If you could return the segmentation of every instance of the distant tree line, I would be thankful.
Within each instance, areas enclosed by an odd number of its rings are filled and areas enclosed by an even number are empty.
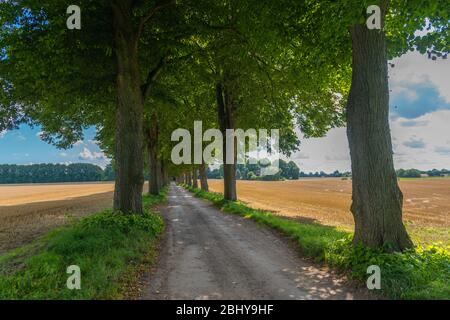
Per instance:
[[[76,163],[74,164],[48,164],[14,165],[4,164],[0,165],[0,184],[25,183],[46,183],[69,182],[110,181],[114,181],[115,177],[113,166],[110,164],[103,169],[97,165],[85,163]],[[351,177],[351,172],[341,172],[337,170],[332,173],[327,173],[323,171],[306,173],[300,171],[296,163],[292,161],[288,162],[280,159],[279,164],[280,169],[277,174],[261,176],[261,166],[258,164],[238,164],[236,167],[236,177],[240,180],[258,180],[269,181],[292,180],[307,177],[311,178],[336,177]],[[419,178],[425,176],[433,177],[450,176],[450,170],[446,169],[439,170],[435,169],[424,171],[416,169],[398,169],[397,176],[401,178]],[[223,179],[223,164],[220,167],[215,169],[207,168],[206,172],[209,179]],[[147,172],[144,175],[147,180],[149,175]]]
[[[287,162],[281,159],[279,161],[279,170],[277,174],[271,175],[261,175],[261,166],[258,164],[236,164],[236,179],[241,180],[262,180],[269,181],[290,180],[294,180],[298,179],[300,175],[300,171],[298,167],[295,162],[291,161]],[[211,179],[223,179],[223,164],[219,167],[212,170],[209,167],[207,170],[207,177]]]
[[[449,176],[450,174],[450,170],[446,169],[439,170],[435,169],[430,170],[426,171],[422,171],[417,169],[400,169],[398,170],[397,171],[397,176],[401,178],[419,178],[423,176],[436,177]]]
[[[303,172],[300,172],[300,177],[351,177],[351,172],[341,172],[337,170],[332,173],[327,173],[323,171],[313,173],[311,172],[307,173]]]
[[[113,168],[111,165],[107,165],[104,170],[100,167],[96,165],[85,163],[76,163],[67,165],[63,164],[43,164],[21,165],[10,165],[6,164],[0,165],[0,184],[25,183],[47,183],[70,182],[108,181],[113,181],[115,177]]]
[[[317,178],[330,177],[350,178],[352,175],[350,171],[341,172],[337,170],[331,173],[327,173],[323,171],[306,173],[299,170],[298,166],[292,161],[287,162],[280,159],[280,171],[275,175],[265,176],[261,176],[261,166],[257,164],[238,164],[236,174],[237,179],[242,180],[265,180],[269,181],[288,180],[293,180],[301,178]],[[398,178],[418,178],[426,176],[433,177],[437,177],[450,176],[450,170],[446,169],[439,170],[435,169],[425,171],[416,169],[400,169],[396,171]],[[223,179],[223,166],[221,166],[212,170],[208,168],[207,173],[207,177],[211,179]]]

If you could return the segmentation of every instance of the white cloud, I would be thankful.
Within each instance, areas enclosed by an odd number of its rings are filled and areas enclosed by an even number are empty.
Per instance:
[[[396,168],[415,168],[423,170],[434,168],[450,168],[450,139],[450,110],[443,109],[438,111],[432,111],[414,119],[403,118],[397,115],[391,117],[390,121],[394,152],[394,161]],[[413,88],[425,84],[436,89],[439,94],[446,102],[450,103],[450,82],[448,78],[450,71],[450,59],[445,60],[441,59],[433,61],[417,52],[411,52],[393,60],[394,68],[390,68],[389,77],[391,96],[399,94],[406,99],[405,104],[420,102],[420,94]],[[348,143],[346,133],[346,128],[331,129],[324,138],[302,139],[301,150],[292,155],[291,159],[297,163],[302,171],[310,172],[321,171],[331,172],[335,170],[345,171],[350,170],[351,166]],[[298,137],[302,138],[302,134],[298,133]]]
[[[98,142],[100,141],[91,139],[87,141],[89,142],[89,143],[93,145],[97,145],[100,143]]]
[[[81,140],[79,140],[75,142],[74,145],[75,146],[79,146],[84,145],[84,142]]]
[[[349,150],[345,128],[337,128],[329,131],[326,137],[321,138],[301,139],[300,151],[292,155],[291,159],[299,165],[301,171],[308,172],[322,171],[331,172],[335,170],[346,171],[350,171],[350,161]],[[297,134],[302,137],[301,133]]]
[[[403,145],[410,148],[417,149],[422,149],[426,147],[426,145],[424,141],[416,136],[412,136],[408,141],[403,142]]]
[[[439,154],[443,155],[447,155],[450,156],[450,147],[442,146],[438,146],[433,150]]]
[[[296,156],[291,157],[293,161],[294,160],[302,160],[311,158],[307,155],[301,152],[299,152],[294,155]]]
[[[450,73],[450,59],[438,59],[435,61],[428,59],[426,55],[422,55],[417,52],[409,52],[401,57],[393,60],[395,67],[390,69],[389,74],[389,79],[392,92],[393,93],[407,92],[406,96],[411,102],[417,100],[417,94],[409,88],[409,85],[427,83],[436,87],[440,95],[446,102],[450,103],[450,81],[448,81],[448,76]]]
[[[79,159],[82,160],[101,160],[105,159],[105,156],[103,152],[93,152],[87,148],[85,147],[84,147],[82,152],[79,153]]]
[[[426,114],[414,120],[420,124],[416,126],[405,126],[401,124],[408,120],[400,118],[396,119],[391,119],[391,128],[392,134],[396,139],[394,146],[394,160],[397,168],[415,168],[424,170],[434,168],[443,168],[450,167],[450,153],[445,152],[449,147],[447,143],[450,132],[449,126],[450,120],[450,110],[440,110],[435,112]],[[419,150],[410,148],[407,142],[420,141],[423,147]]]
[[[391,118],[390,122],[394,153],[394,164],[397,169],[404,168],[416,168],[422,170],[450,168],[450,130],[449,126],[450,120],[450,110],[441,110],[426,114],[414,120],[415,124],[404,118]],[[335,170],[346,171],[350,170],[351,164],[346,133],[346,128],[331,129],[326,137],[302,140],[301,149],[290,158],[297,163],[302,171],[309,172],[321,171],[330,172]]]
[[[0,139],[4,137],[7,133],[9,131],[5,130],[2,130],[4,131],[0,131]]]
[[[426,121],[408,120],[401,122],[401,124],[400,125],[404,127],[415,127],[424,126],[428,125],[428,122]]]
[[[61,152],[58,154],[62,157],[66,157],[67,155],[67,153],[65,152]]]

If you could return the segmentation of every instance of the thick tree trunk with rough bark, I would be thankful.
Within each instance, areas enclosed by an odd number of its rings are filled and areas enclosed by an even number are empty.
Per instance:
[[[234,159],[233,163],[227,163],[227,153],[231,151],[227,149],[226,129],[234,129],[234,108],[230,91],[227,87],[224,87],[220,82],[216,86],[216,95],[218,114],[219,125],[223,136],[223,157],[224,179],[224,197],[226,200],[237,201],[236,181],[236,140],[232,150]]]
[[[193,171],[193,177],[192,175],[193,181],[193,186],[194,188],[198,188],[198,171],[194,166]]]
[[[355,223],[354,243],[361,243],[370,247],[384,247],[390,251],[397,251],[412,247],[412,243],[402,222],[402,205],[403,197],[398,185],[396,174],[393,163],[393,154],[389,122],[389,104],[388,71],[385,32],[378,30],[370,30],[364,25],[355,25],[350,30],[353,47],[353,73],[347,111],[347,132],[351,155],[352,167],[353,200],[351,208]]]
[[[124,213],[142,213],[143,163],[143,99],[140,87],[141,83],[141,77],[138,62],[138,54],[136,37],[132,23],[132,1],[113,1],[115,51],[117,62],[117,78],[116,82],[117,94],[115,148],[116,174],[114,198],[114,210],[118,210]]]
[[[205,191],[209,191],[208,180],[207,181],[206,167],[205,163],[202,163],[199,168],[200,181],[201,189]]]

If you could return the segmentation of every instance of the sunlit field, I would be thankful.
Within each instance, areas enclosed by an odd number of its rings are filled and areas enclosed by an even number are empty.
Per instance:
[[[238,198],[253,207],[273,211],[274,213],[300,220],[344,227],[349,229],[353,228],[353,219],[349,210],[351,202],[351,180],[321,178],[316,179],[302,179],[295,181],[266,182],[262,181],[237,181]],[[436,178],[434,179],[421,179],[401,180],[399,184],[404,194],[404,220],[407,227],[416,242],[429,243],[440,241],[446,243],[450,243],[450,178]],[[209,180],[210,191],[223,192],[223,180]]]
[[[0,185],[0,206],[4,206],[17,205],[37,202],[48,201],[64,200],[76,198],[104,192],[111,192],[114,188],[114,183],[110,182],[104,183],[79,183],[47,184],[33,184],[11,185]]]
[[[0,185],[0,253],[21,245],[54,228],[65,224],[72,219],[81,217],[111,207],[114,183],[74,183],[68,184],[4,185]],[[331,179],[301,179],[297,181],[264,182],[260,181],[238,181],[238,198],[253,207],[268,210],[280,215],[307,222],[314,222],[342,227],[351,230],[354,221],[349,210],[351,199],[351,180]],[[400,186],[404,194],[404,221],[416,242],[425,243],[441,242],[450,243],[450,179],[437,178],[435,179],[413,179],[400,181]],[[219,192],[223,191],[222,180],[208,180],[211,191]]]
[[[19,246],[54,228],[65,224],[73,218],[77,218],[103,210],[112,206],[112,202],[114,183],[69,183],[67,184],[40,184],[18,185],[0,185],[0,254],[8,250]]]

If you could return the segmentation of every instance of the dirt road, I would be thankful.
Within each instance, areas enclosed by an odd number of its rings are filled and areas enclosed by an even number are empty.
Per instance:
[[[345,284],[344,279],[301,258],[292,246],[271,231],[253,222],[235,215],[223,213],[206,201],[196,198],[180,187],[171,186],[168,204],[162,212],[167,222],[167,228],[160,254],[160,259],[153,272],[148,277],[150,287],[144,292],[143,299],[341,299],[366,298],[363,290],[357,290]]]

